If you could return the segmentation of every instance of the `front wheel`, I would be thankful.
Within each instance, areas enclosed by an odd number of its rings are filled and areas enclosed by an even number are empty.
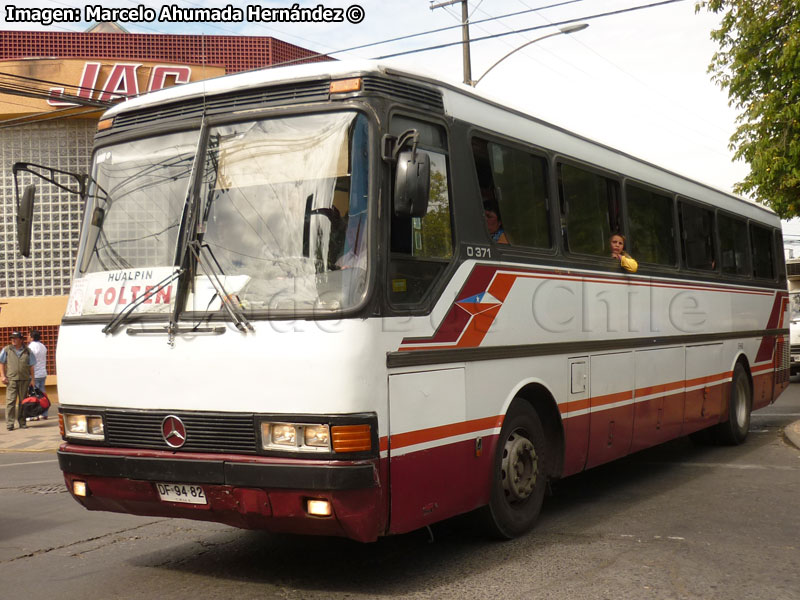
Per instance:
[[[730,445],[738,445],[744,442],[748,434],[752,407],[752,393],[749,379],[745,370],[741,363],[737,363],[734,369],[731,386],[731,393],[728,406],[728,422],[720,423],[711,430],[715,442]]]
[[[538,415],[528,402],[516,398],[506,416],[498,441],[494,459],[490,500],[489,505],[484,508],[488,530],[493,536],[503,539],[511,539],[528,531],[534,524],[541,510],[547,482],[547,461],[548,451],[545,434]]]

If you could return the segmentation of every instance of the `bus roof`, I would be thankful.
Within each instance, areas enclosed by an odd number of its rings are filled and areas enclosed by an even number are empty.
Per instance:
[[[375,73],[412,80],[429,85],[442,93],[445,113],[453,117],[520,140],[535,140],[535,144],[548,150],[610,170],[659,188],[711,203],[732,212],[780,227],[780,222],[776,214],[768,208],[694,180],[580,135],[514,108],[485,92],[463,84],[443,81],[434,74],[392,66],[382,62],[365,60],[349,61],[327,61],[298,65],[268,68],[238,73],[167,88],[145,94],[118,104],[107,111],[105,117],[159,105],[238,91],[245,91],[281,82],[323,80]]]

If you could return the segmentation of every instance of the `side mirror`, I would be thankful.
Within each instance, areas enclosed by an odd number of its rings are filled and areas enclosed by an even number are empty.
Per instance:
[[[17,222],[17,235],[20,254],[25,257],[29,257],[32,233],[32,221],[35,196],[35,185],[31,184],[25,188],[21,199],[18,205]]]
[[[402,217],[424,217],[427,213],[430,190],[430,156],[423,152],[403,151],[398,154],[394,192],[394,215]]]

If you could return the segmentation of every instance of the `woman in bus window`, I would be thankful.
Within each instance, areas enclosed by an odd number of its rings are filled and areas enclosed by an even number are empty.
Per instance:
[[[488,230],[492,241],[497,243],[508,244],[509,242],[503,228],[502,221],[499,212],[499,205],[495,202],[484,202],[484,213]]]
[[[638,269],[638,264],[625,250],[625,237],[619,233],[613,233],[610,239],[611,257],[620,262],[621,267],[628,272],[635,273]]]

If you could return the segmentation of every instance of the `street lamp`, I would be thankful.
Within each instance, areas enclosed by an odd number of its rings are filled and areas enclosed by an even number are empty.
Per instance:
[[[498,60],[492,65],[476,80],[471,83],[473,87],[477,86],[484,77],[501,62],[518,51],[532,44],[547,38],[563,34],[570,34],[587,28],[590,25],[586,23],[580,23],[566,26],[561,28],[557,31],[532,40],[512,50]]]

